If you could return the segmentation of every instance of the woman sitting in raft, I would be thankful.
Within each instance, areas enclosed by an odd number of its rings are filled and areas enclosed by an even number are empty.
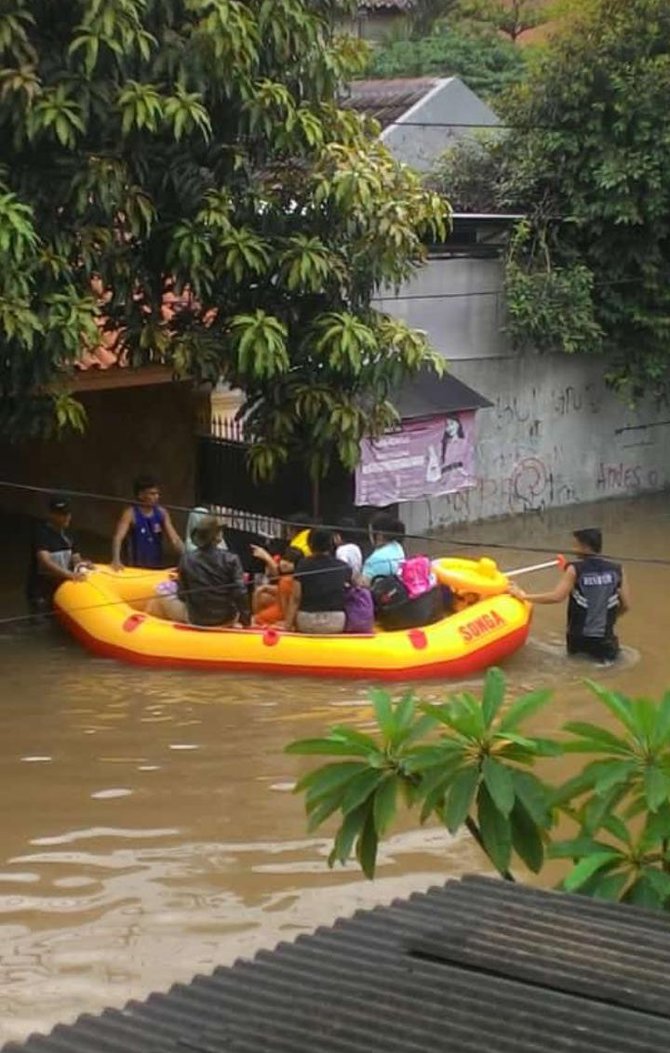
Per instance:
[[[402,542],[405,534],[405,528],[403,523],[386,513],[379,513],[371,520],[369,528],[370,539],[375,549],[364,562],[362,570],[363,577],[369,584],[377,577],[392,575],[397,575],[401,564],[406,558]]]
[[[347,564],[337,559],[333,553],[333,537],[328,530],[316,528],[311,531],[309,542],[313,554],[300,561],[295,569],[293,589],[286,620],[287,628],[308,634],[327,635],[344,633],[346,625],[345,594],[352,581],[352,570]]]
[[[228,627],[240,624],[246,626],[250,624],[248,594],[239,557],[219,547],[222,535],[220,523],[213,515],[202,519],[192,532],[195,550],[183,555],[178,567],[178,586],[176,596],[159,598],[151,601],[147,607],[148,613],[160,617],[204,627]]]

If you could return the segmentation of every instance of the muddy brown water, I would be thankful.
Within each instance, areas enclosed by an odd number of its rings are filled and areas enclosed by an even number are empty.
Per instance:
[[[3,833],[0,852],[0,1043],[156,990],[334,920],[336,916],[405,895],[466,872],[487,870],[486,863],[465,837],[453,839],[437,828],[420,829],[406,816],[383,848],[377,880],[364,882],[355,867],[328,871],[326,836],[307,836],[301,801],[289,791],[306,762],[282,752],[291,739],[320,733],[333,721],[368,726],[371,716],[364,683],[303,681],[140,670],[91,658],[58,632],[1,625],[2,693],[0,704],[0,810]],[[570,528],[599,522],[606,531],[609,552],[669,558],[670,498],[664,496],[522,517],[469,529],[471,539],[565,549]],[[599,675],[600,680],[627,692],[658,694],[669,686],[670,567],[628,564],[635,608],[620,626],[626,650],[622,665]],[[600,708],[581,683],[590,668],[564,659],[562,649],[563,610],[538,608],[529,645],[506,665],[513,690],[552,685],[557,697],[539,721],[545,730],[556,729],[568,718],[601,719]],[[0,617],[20,610],[20,543],[15,537],[4,544],[7,570],[0,596]],[[538,561],[543,557],[519,551],[498,557],[505,568]],[[443,698],[449,685],[437,683],[421,687],[423,698]],[[543,588],[554,576],[550,571],[528,583]],[[571,762],[556,760],[554,772],[565,774]]]

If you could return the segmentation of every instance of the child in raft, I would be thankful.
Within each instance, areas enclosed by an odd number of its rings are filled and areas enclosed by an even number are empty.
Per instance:
[[[309,541],[311,518],[305,513],[297,513],[286,520],[285,537],[287,543],[282,555],[271,554],[267,549],[261,546],[251,545],[251,552],[254,557],[264,564],[265,572],[269,580],[255,590],[252,601],[252,608],[255,625],[276,625],[285,623],[287,612],[293,589],[293,573],[298,562],[302,559],[312,554]]]

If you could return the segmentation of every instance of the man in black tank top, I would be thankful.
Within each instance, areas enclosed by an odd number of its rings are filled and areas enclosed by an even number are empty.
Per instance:
[[[584,654],[602,663],[610,663],[616,659],[621,649],[615,631],[616,620],[629,609],[630,603],[625,575],[620,565],[601,556],[602,548],[602,535],[599,529],[591,528],[576,531],[574,535],[576,560],[568,565],[559,583],[552,592],[528,594],[513,584],[509,586],[510,593],[520,599],[539,604],[553,604],[568,600],[566,644],[569,655]]]

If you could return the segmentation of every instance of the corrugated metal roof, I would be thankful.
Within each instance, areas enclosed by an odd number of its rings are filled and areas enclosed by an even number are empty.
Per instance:
[[[432,1050],[448,1053],[638,1053],[670,1049],[670,1004],[666,996],[670,975],[670,920],[666,916],[482,878],[467,878],[373,911],[362,912],[256,958],[173,987],[170,991],[98,1016],[83,1016],[72,1026],[59,1026],[47,1037],[32,1037],[24,1045],[10,1044],[4,1052],[45,1053],[314,1053],[417,1053]]]
[[[353,109],[379,121],[383,129],[397,122],[406,112],[423,99],[436,87],[444,82],[444,78],[426,76],[413,78],[373,79],[352,81],[350,85],[350,95],[341,102],[343,107]]]
[[[412,10],[414,6],[414,0],[361,0],[357,6],[360,11],[382,11],[386,10],[394,12],[406,12]]]

